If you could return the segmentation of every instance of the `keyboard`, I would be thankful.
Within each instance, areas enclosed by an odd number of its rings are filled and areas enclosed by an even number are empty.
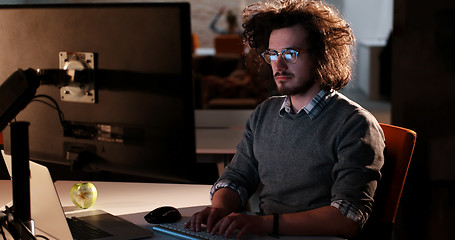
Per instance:
[[[72,218],[66,218],[72,235],[74,239],[79,240],[91,240],[109,237],[113,236],[113,235],[102,230],[86,222],[75,217],[70,217]]]
[[[223,236],[219,235],[213,235],[203,230],[200,232],[193,231],[185,228],[183,223],[173,223],[169,224],[159,224],[153,227],[154,231],[158,232],[175,237],[180,239],[189,240],[231,240],[235,238],[227,238]]]

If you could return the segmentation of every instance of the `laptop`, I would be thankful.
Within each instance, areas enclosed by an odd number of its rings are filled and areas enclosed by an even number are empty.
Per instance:
[[[43,234],[53,239],[66,240],[73,239],[73,235],[66,219],[74,217],[78,220],[101,229],[104,234],[100,237],[94,239],[113,240],[126,240],[150,238],[154,233],[150,230],[143,228],[121,218],[110,214],[101,210],[89,211],[82,211],[66,215],[65,214],[48,169],[44,166],[30,160],[30,188],[31,216],[35,223],[36,230],[37,234]],[[11,156],[5,154],[2,149],[2,154],[10,176],[12,175],[11,170]]]

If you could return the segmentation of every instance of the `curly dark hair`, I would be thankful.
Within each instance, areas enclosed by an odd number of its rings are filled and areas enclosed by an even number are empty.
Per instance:
[[[304,27],[308,34],[307,42],[309,47],[308,51],[312,57],[315,63],[315,76],[321,83],[321,88],[338,90],[344,87],[349,81],[351,77],[355,42],[355,38],[349,25],[334,8],[324,2],[316,0],[274,0],[264,3],[256,3],[249,6],[243,11],[244,27],[243,37],[245,42],[258,54],[264,51],[268,48],[270,34],[273,30],[292,26],[300,24]]]

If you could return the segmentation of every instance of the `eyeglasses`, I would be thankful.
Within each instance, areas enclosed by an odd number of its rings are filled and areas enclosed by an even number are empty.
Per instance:
[[[274,62],[278,61],[278,58],[280,54],[282,58],[282,59],[288,62],[289,63],[294,63],[297,61],[297,57],[299,53],[299,51],[294,49],[288,48],[286,48],[279,52],[275,50],[267,50],[265,51],[261,54],[264,59],[268,64],[272,64],[272,62]]]

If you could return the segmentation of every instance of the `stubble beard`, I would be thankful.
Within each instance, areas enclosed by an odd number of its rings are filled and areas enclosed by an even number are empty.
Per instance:
[[[290,81],[280,81],[277,85],[277,89],[280,94],[285,95],[291,95],[289,96],[296,95],[300,95],[305,94],[315,83],[315,79],[313,78],[308,79],[310,80],[304,81],[299,81],[296,85],[290,86],[289,85]]]

